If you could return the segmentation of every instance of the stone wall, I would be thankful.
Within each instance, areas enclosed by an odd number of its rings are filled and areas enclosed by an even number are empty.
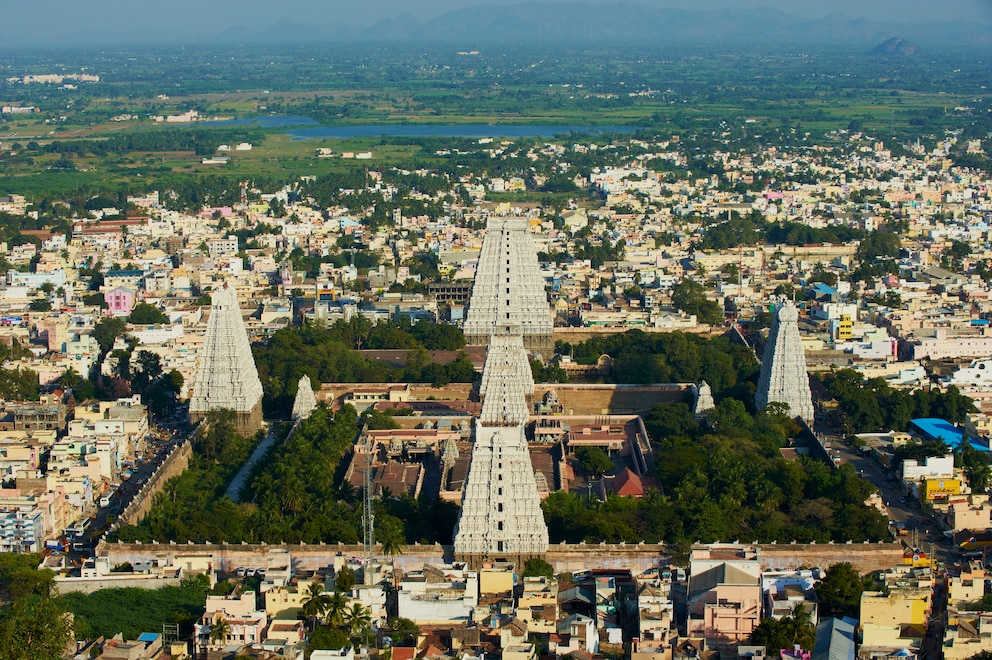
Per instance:
[[[184,556],[208,556],[213,569],[223,572],[233,572],[237,567],[256,568],[266,566],[266,559],[270,550],[284,550],[292,553],[293,567],[298,570],[315,570],[333,564],[335,556],[359,558],[363,555],[363,548],[359,545],[329,544],[310,545],[306,544],[286,545],[209,543],[203,544],[169,542],[160,544],[118,543],[101,543],[96,550],[96,555],[109,557],[111,565],[127,562],[132,563],[156,559],[165,560],[174,565],[182,565]],[[405,570],[420,569],[425,563],[438,564],[453,561],[452,547],[436,544],[403,546],[402,551],[393,558],[396,567]]]
[[[647,327],[628,328],[622,327],[554,327],[552,337],[554,342],[562,341],[575,345],[596,338],[626,333],[633,328],[646,333],[663,333],[682,332],[688,334],[721,334],[724,329],[718,325],[715,332],[713,326],[707,325],[697,325],[693,327],[670,329]],[[549,355],[545,355],[546,360]]]
[[[59,593],[63,594],[76,592],[90,594],[101,589],[123,588],[158,589],[169,586],[180,586],[182,581],[181,577],[164,577],[143,575],[141,576],[105,577],[93,578],[56,578],[55,583]]]
[[[170,453],[120,514],[115,524],[110,527],[112,532],[122,525],[135,525],[147,514],[151,507],[154,495],[161,491],[165,484],[169,479],[182,473],[188,467],[192,454],[192,443],[188,439],[174,447]]]
[[[534,400],[539,402],[550,389],[555,391],[565,414],[584,415],[631,414],[645,411],[659,403],[673,403],[682,401],[690,384],[673,384],[639,385],[595,385],[573,384],[538,384],[535,388]]]
[[[239,567],[264,567],[269,550],[286,550],[291,552],[295,569],[313,570],[334,564],[334,556],[362,557],[362,547],[357,545],[338,545],[192,544],[111,544],[101,543],[97,549],[97,555],[109,557],[111,565],[126,562],[148,561],[155,558],[171,560],[177,566],[183,562],[176,557],[189,556],[209,556],[215,570],[229,572]],[[861,574],[902,564],[902,546],[897,543],[798,544],[768,544],[759,546],[759,559],[764,569],[784,570],[805,567],[828,567],[836,563],[850,562]],[[666,546],[659,544],[605,544],[552,544],[545,558],[558,572],[574,572],[590,569],[629,569],[636,574],[656,566],[668,557]],[[396,568],[406,571],[422,568],[424,563],[439,564],[453,560],[453,547],[436,544],[406,546],[394,558]]]

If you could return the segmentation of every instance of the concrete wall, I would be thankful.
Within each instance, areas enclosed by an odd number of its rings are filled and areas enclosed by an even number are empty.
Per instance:
[[[169,479],[182,473],[188,467],[192,454],[192,444],[188,439],[180,444],[175,446],[156,471],[133,498],[118,517],[117,521],[110,529],[115,530],[121,525],[135,525],[147,514],[151,507],[154,495],[161,491],[165,484]]]
[[[362,546],[340,544],[336,545],[192,544],[102,544],[97,547],[97,555],[109,557],[111,565],[122,563],[197,554],[209,555],[216,570],[229,572],[239,567],[265,567],[267,554],[272,549],[288,550],[292,554],[294,569],[313,570],[331,565],[335,556],[362,557]],[[768,570],[783,570],[804,567],[828,567],[836,563],[850,562],[861,574],[902,564],[902,546],[897,543],[806,544],[760,544],[759,557],[762,568]],[[668,557],[666,545],[657,544],[605,544],[552,544],[546,556],[557,572],[572,572],[595,568],[630,569],[636,574],[655,566]],[[436,544],[406,546],[394,558],[396,567],[405,571],[420,569],[425,563],[438,564],[453,561],[453,547]]]
[[[169,578],[154,576],[131,576],[129,577],[69,578],[56,578],[55,582],[59,593],[63,594],[76,592],[89,594],[102,589],[121,588],[157,589],[168,586],[180,586],[182,579],[178,577]]]

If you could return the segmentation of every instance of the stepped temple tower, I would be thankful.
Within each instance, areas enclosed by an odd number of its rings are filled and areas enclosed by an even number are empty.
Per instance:
[[[698,386],[693,386],[695,397],[692,411],[693,417],[697,422],[705,421],[714,409],[715,405],[711,388],[704,379]]]
[[[476,421],[474,446],[463,492],[462,506],[454,537],[455,560],[467,562],[476,569],[485,561],[500,559],[511,561],[520,569],[529,557],[543,557],[548,548],[548,531],[541,508],[534,468],[531,463],[525,435],[525,426],[529,417],[527,396],[533,394],[534,388],[521,335],[505,326],[491,336],[483,374],[482,389],[483,399],[481,415]]]
[[[550,356],[554,349],[552,337],[553,317],[547,298],[534,244],[528,233],[526,218],[489,218],[469,303],[464,328],[467,343],[471,345],[486,345],[499,326],[518,327],[525,347],[530,352]]]
[[[295,398],[291,417],[294,421],[308,419],[312,412],[317,407],[317,403],[310,379],[307,375],[302,375],[298,383],[298,390]]]
[[[798,311],[792,303],[782,303],[774,313],[771,327],[762,362],[755,398],[756,407],[761,410],[771,403],[778,402],[787,404],[790,415],[801,418],[811,424],[814,418],[814,411],[805,358],[798,327]]]
[[[263,392],[251,351],[235,289],[226,283],[211,292],[212,302],[205,340],[199,359],[199,369],[195,377],[190,404],[190,418],[193,423],[204,419],[209,411],[223,409],[235,410],[237,431],[245,436],[257,432],[262,426],[261,403]]]

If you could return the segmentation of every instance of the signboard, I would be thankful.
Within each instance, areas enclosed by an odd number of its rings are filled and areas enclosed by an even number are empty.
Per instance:
[[[925,480],[924,496],[926,500],[931,500],[946,497],[950,495],[959,494],[961,491],[961,484],[959,479],[953,478],[930,478]]]

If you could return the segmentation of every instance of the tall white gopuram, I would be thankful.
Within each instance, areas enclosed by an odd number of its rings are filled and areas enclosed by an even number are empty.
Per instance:
[[[713,410],[715,406],[711,388],[707,382],[703,380],[698,387],[694,386],[695,394],[695,398],[692,413],[694,418],[697,422],[705,420]]]
[[[292,413],[292,420],[304,420],[309,418],[313,411],[317,406],[316,398],[311,383],[310,378],[306,375],[302,375],[298,383],[298,390],[294,402]]]
[[[782,303],[774,314],[760,372],[755,399],[757,410],[763,410],[769,403],[778,402],[786,404],[792,416],[800,417],[810,423],[814,420],[814,410],[803,348],[798,328],[798,310],[790,303]]]
[[[519,327],[525,348],[531,352],[551,356],[554,347],[552,339],[553,317],[547,298],[534,244],[527,230],[527,220],[523,218],[498,218],[489,219],[469,302],[464,329],[467,342],[472,345],[486,345],[499,326]]]
[[[476,420],[475,441],[463,493],[462,507],[454,536],[455,559],[477,567],[487,560],[504,559],[515,562],[519,569],[528,558],[545,555],[548,548],[548,532],[541,508],[536,481],[525,438],[525,425],[529,417],[527,398],[534,390],[521,335],[504,328],[492,336],[483,373],[484,395],[481,416]],[[527,367],[527,378],[522,377],[521,363]]]
[[[263,392],[251,351],[249,341],[234,288],[226,283],[211,292],[212,303],[204,344],[199,357],[199,368],[195,378],[190,403],[190,418],[194,423],[203,419],[210,410],[229,409],[236,411],[238,432],[242,434],[253,434],[261,428],[262,420],[261,403]]]

